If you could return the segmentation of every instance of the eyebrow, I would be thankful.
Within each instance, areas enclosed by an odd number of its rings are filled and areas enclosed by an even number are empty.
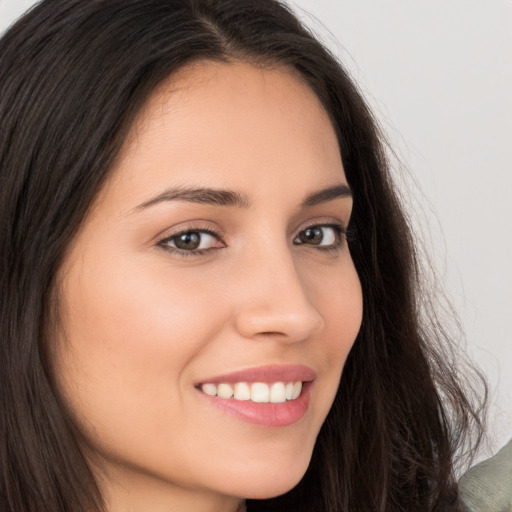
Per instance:
[[[352,197],[352,193],[350,187],[345,184],[341,183],[335,185],[324,188],[318,191],[308,195],[301,203],[301,208],[311,207],[320,204],[336,199],[341,198],[348,198]]]
[[[168,189],[155,197],[139,205],[136,209],[144,209],[159,203],[177,200],[180,201],[221,206],[230,206],[240,208],[247,208],[251,205],[246,195],[232,191],[201,187],[178,187]]]
[[[228,206],[242,209],[246,209],[250,207],[250,201],[247,195],[229,190],[200,187],[175,187],[167,190],[153,198],[137,206],[136,210],[146,209],[147,208],[163,202],[177,201],[181,201],[219,206]],[[310,207],[340,198],[353,197],[349,186],[343,183],[339,183],[319,190],[310,194],[301,202],[300,207],[305,208]]]

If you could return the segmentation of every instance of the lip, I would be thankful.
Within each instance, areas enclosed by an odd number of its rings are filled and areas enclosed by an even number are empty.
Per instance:
[[[303,387],[300,396],[294,400],[281,403],[257,403],[250,401],[242,401],[232,398],[228,399],[207,395],[200,390],[200,383],[196,387],[202,398],[208,401],[209,405],[218,408],[227,414],[241,421],[262,427],[271,428],[280,428],[292,425],[304,417],[308,408],[316,374],[311,368],[301,365],[271,365],[262,367],[252,368],[206,379],[201,383],[227,383],[246,382],[250,383],[259,382],[267,383],[283,381],[303,381]]]
[[[220,375],[201,380],[197,385],[205,383],[214,383],[212,384],[224,383],[233,384],[239,382],[256,382],[269,383],[283,381],[293,381],[312,382],[316,377],[316,372],[309,367],[302,365],[268,365],[265,366],[250,368],[228,374]]]

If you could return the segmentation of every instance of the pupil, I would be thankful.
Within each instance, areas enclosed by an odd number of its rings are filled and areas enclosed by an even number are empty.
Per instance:
[[[318,227],[314,228],[312,228],[308,229],[303,232],[302,241],[305,242],[316,244],[318,244],[322,241],[323,237],[322,229]]]
[[[194,232],[189,232],[191,233],[186,233],[179,236],[175,243],[178,248],[183,249],[190,249],[195,250],[200,244],[200,237],[198,233]]]

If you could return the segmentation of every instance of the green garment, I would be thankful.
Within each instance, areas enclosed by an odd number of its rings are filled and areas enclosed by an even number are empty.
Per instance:
[[[468,512],[512,512],[512,440],[494,456],[476,465],[463,475],[459,483],[460,493],[465,506]]]

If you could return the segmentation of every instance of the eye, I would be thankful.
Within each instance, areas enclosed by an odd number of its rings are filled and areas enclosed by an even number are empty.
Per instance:
[[[301,231],[294,240],[294,243],[298,245],[305,244],[327,248],[335,248],[341,245],[342,241],[342,236],[344,233],[344,228],[340,225],[330,224],[332,225],[319,225],[311,226]]]
[[[215,248],[224,247],[217,234],[205,229],[197,229],[193,230],[187,230],[176,233],[160,241],[157,246],[170,250],[176,249],[182,252],[195,253],[199,253],[206,250]]]

